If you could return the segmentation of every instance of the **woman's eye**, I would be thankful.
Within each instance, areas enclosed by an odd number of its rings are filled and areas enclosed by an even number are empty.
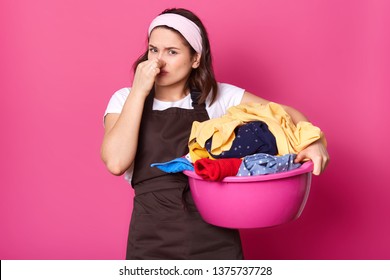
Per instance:
[[[173,55],[177,54],[177,52],[173,50],[169,50],[169,54]]]
[[[157,49],[155,48],[150,48],[149,51],[153,53],[157,53]]]

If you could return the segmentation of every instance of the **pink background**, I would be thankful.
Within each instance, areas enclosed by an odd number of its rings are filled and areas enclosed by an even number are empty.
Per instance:
[[[100,159],[99,151],[103,133],[102,115],[113,91],[131,84],[131,64],[144,49],[148,24],[163,8],[178,6],[189,8],[199,15],[207,27],[211,40],[218,81],[235,84],[268,99],[293,106],[305,113],[311,121],[322,128],[327,135],[331,157],[330,166],[322,176],[314,178],[310,197],[301,218],[294,222],[274,228],[241,231],[247,259],[390,259],[390,185],[387,179],[390,154],[388,148],[390,74],[390,6],[388,1],[307,0],[285,1],[280,0],[192,1],[144,1],[42,0],[2,0],[0,4],[1,51],[0,56],[1,155],[0,160],[0,259],[124,259],[133,192],[123,178],[109,175]]]

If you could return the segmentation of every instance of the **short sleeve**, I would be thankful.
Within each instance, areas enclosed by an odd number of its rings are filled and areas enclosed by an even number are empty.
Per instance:
[[[122,88],[114,93],[111,97],[108,104],[106,109],[104,115],[105,116],[110,113],[121,113],[122,109],[127,98],[129,94],[130,90],[129,88]]]
[[[111,97],[108,104],[104,114],[103,121],[105,116],[110,113],[121,113],[125,102],[130,92],[130,88],[122,88],[114,93]],[[126,172],[124,177],[126,181],[130,184],[131,184],[131,180],[133,171],[133,166],[132,164]]]
[[[211,95],[206,101],[206,108],[211,119],[220,117],[226,113],[228,108],[234,106],[239,105],[241,101],[244,94],[245,90],[236,86],[225,83],[218,83],[218,92],[214,103],[210,105],[210,101]]]

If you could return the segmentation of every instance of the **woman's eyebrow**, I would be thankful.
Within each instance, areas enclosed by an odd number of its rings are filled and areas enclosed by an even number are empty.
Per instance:
[[[170,47],[166,47],[165,49],[173,49],[180,50],[180,48],[176,47],[172,47],[174,46]],[[159,48],[151,44],[149,44],[149,47],[153,48],[157,48],[157,49]]]

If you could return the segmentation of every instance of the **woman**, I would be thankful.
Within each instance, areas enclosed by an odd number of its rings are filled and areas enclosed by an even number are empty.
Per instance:
[[[217,83],[213,74],[209,41],[206,30],[198,17],[188,10],[180,9],[170,9],[165,11],[153,20],[149,28],[148,50],[134,63],[135,73],[132,88],[118,90],[111,99],[105,114],[105,133],[103,141],[101,155],[109,171],[116,175],[125,174],[135,191],[134,204],[129,233],[127,255],[127,259],[242,259],[241,244],[238,231],[216,227],[203,222],[197,211],[188,188],[188,182],[186,176],[180,173],[165,173],[155,168],[149,167],[151,163],[168,161],[184,155],[188,152],[187,143],[193,121],[201,121],[222,116],[228,107],[248,102],[267,103],[269,102],[232,85]],[[315,167],[313,173],[318,175],[324,170],[328,161],[328,154],[321,141],[317,141],[297,155],[297,161],[312,159]],[[295,123],[306,119],[301,113],[290,107],[283,106]]]

